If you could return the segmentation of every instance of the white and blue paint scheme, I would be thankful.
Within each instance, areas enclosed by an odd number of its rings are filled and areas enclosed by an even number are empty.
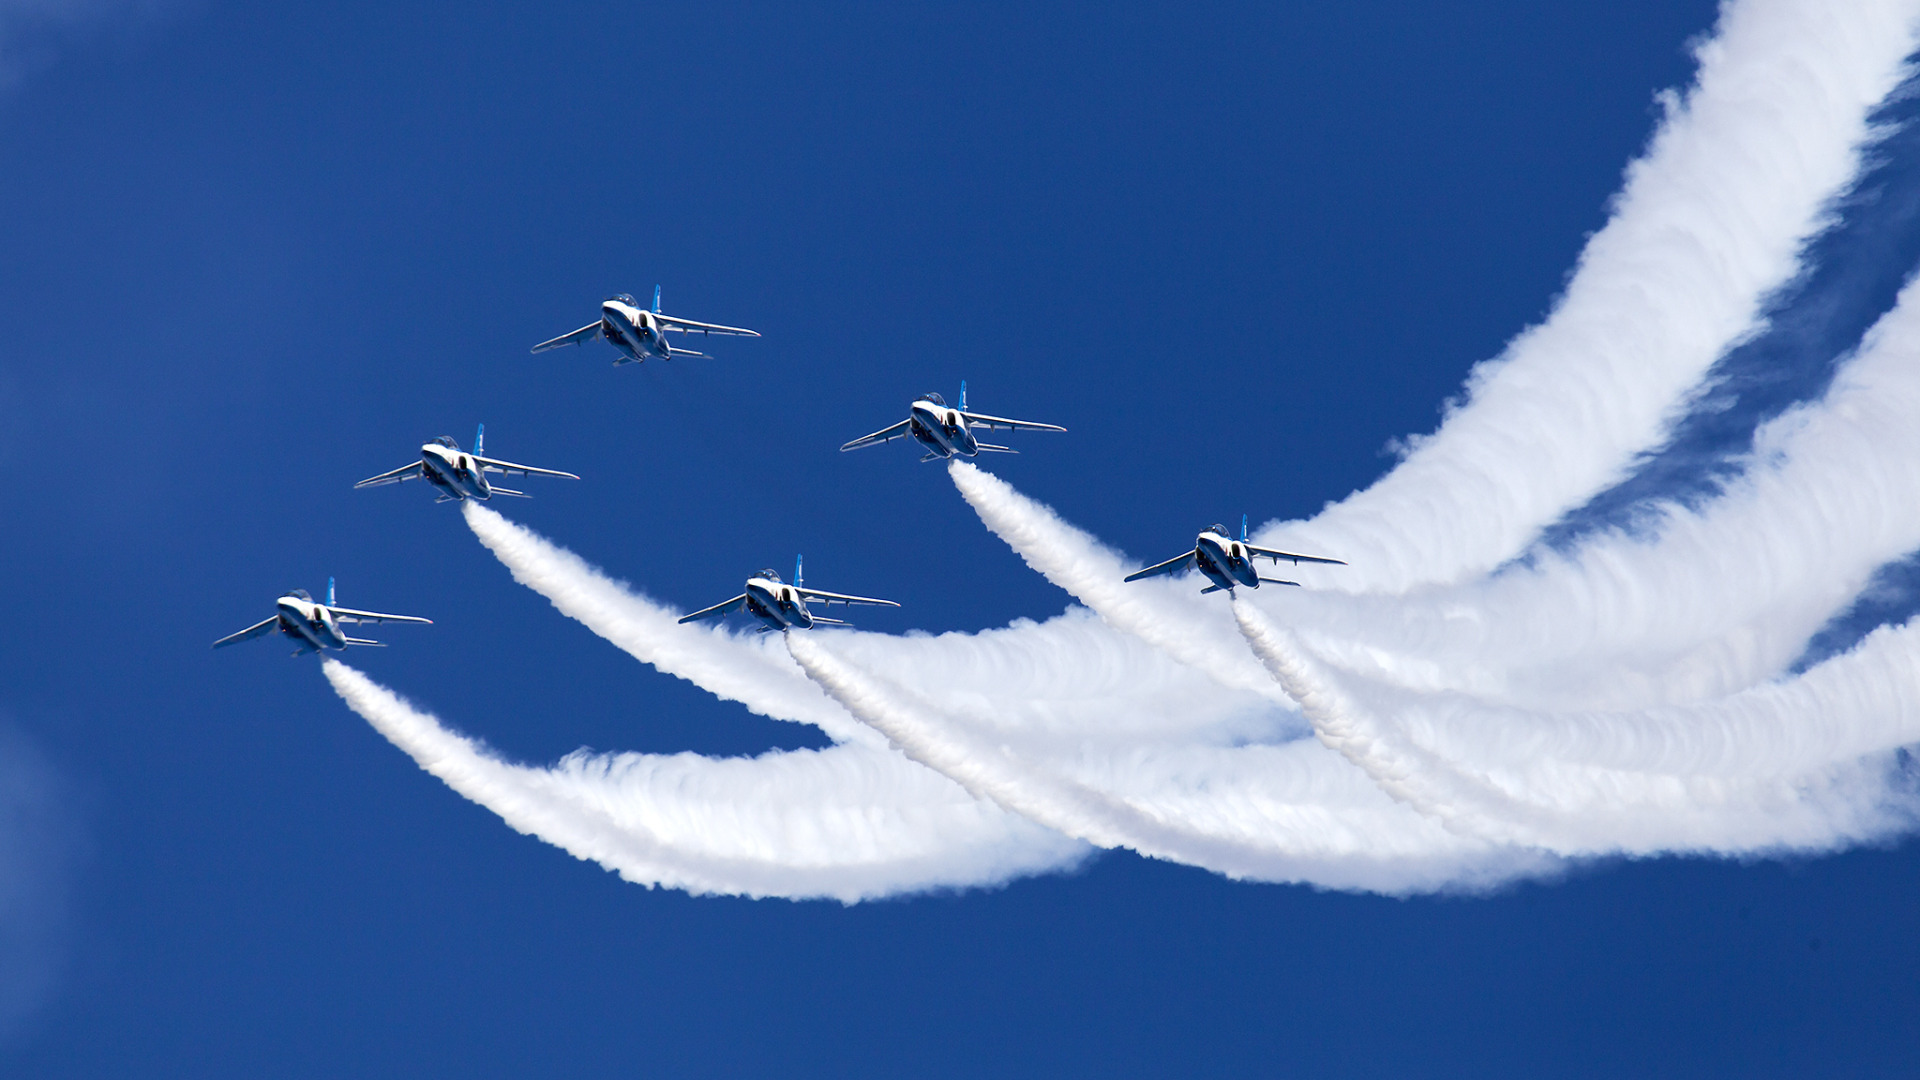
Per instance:
[[[540,353],[564,346],[578,345],[595,339],[606,340],[622,354],[614,360],[615,365],[655,358],[665,360],[683,356],[703,357],[708,354],[669,345],[664,335],[669,332],[714,335],[760,337],[757,332],[749,329],[711,324],[666,315],[660,312],[661,291],[657,284],[651,310],[643,308],[631,294],[619,294],[605,299],[600,320],[577,330],[533,346],[531,352]]]
[[[946,459],[956,456],[971,458],[982,452],[1018,453],[1009,447],[978,442],[973,429],[1065,432],[1065,427],[993,416],[967,411],[966,386],[963,380],[958,407],[949,406],[939,393],[926,393],[911,404],[909,418],[889,427],[846,443],[840,449],[844,452],[909,437],[928,450],[921,462]]]
[[[796,557],[795,581],[788,585],[773,569],[763,569],[749,579],[742,594],[724,602],[679,618],[679,624],[719,618],[735,612],[744,611],[763,623],[758,632],[785,631],[792,629],[810,629],[819,624],[846,625],[844,621],[814,614],[808,609],[809,604],[836,604],[899,607],[898,603],[887,600],[834,593],[803,587],[803,561]]]
[[[398,483],[414,479],[425,479],[442,492],[436,502],[468,500],[488,501],[494,494],[526,498],[525,493],[491,484],[485,473],[544,476],[579,479],[577,475],[567,472],[532,467],[484,457],[484,424],[477,428],[475,449],[471,454],[463,451],[451,436],[441,436],[421,446],[419,461],[361,481],[354,485],[355,489]]]
[[[1286,552],[1247,543],[1247,520],[1243,514],[1240,540],[1232,539],[1224,525],[1212,524],[1198,534],[1193,550],[1169,560],[1148,567],[1126,577],[1126,582],[1198,569],[1212,584],[1202,590],[1203,594],[1245,586],[1257,590],[1262,582],[1298,586],[1294,581],[1260,577],[1254,565],[1256,558],[1268,558],[1276,562],[1286,560],[1295,564],[1306,563],[1347,565],[1340,560]]]
[[[276,630],[299,643],[294,656],[326,650],[343,650],[351,645],[383,647],[381,642],[348,636],[341,630],[341,624],[390,623],[431,624],[431,619],[358,610],[338,606],[335,602],[334,580],[329,577],[326,603],[317,602],[303,589],[292,589],[278,599],[276,613],[268,619],[213,643],[213,649],[262,636]]]

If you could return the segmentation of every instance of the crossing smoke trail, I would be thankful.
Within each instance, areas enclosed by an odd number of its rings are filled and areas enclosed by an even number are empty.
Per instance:
[[[1920,0],[1739,0],[1726,6],[1689,91],[1665,98],[1666,116],[1548,318],[1474,373],[1465,399],[1382,480],[1310,519],[1264,527],[1260,542],[1350,559],[1352,567],[1299,569],[1307,588],[1201,598],[1191,580],[1120,583],[1134,563],[992,475],[960,462],[948,474],[986,526],[1086,608],[975,634],[748,637],[674,624],[674,616],[566,551],[480,506],[466,506],[467,524],[519,581],[636,658],[767,716],[820,726],[837,746],[750,759],[577,754],[548,769],[506,764],[337,663],[326,672],[348,703],[435,774],[520,829],[649,884],[752,895],[859,897],[1004,879],[1073,864],[1093,847],[1122,847],[1244,878],[1392,892],[1481,887],[1602,854],[1817,852],[1910,830],[1920,801],[1906,747],[1920,729],[1920,626],[1880,628],[1844,654],[1802,665],[1810,639],[1920,543],[1920,288],[1906,287],[1813,399],[1758,425],[1737,479],[1670,493],[1635,487],[1636,531],[1595,528],[1537,545],[1682,428],[1719,361],[1796,312],[1811,253],[1843,258],[1845,247],[1816,245],[1874,146],[1904,153],[1870,119],[1907,76]]]

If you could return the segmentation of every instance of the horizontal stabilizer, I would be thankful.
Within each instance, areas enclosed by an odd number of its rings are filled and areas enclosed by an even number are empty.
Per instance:
[[[684,356],[704,358],[712,358],[707,354],[694,350],[686,349],[674,346],[669,346],[669,358],[675,358]]]
[[[928,452],[919,459],[920,463],[925,463],[937,460],[943,460],[945,456],[935,452]]]
[[[844,620],[815,615],[812,621],[817,625],[823,624],[827,625],[846,626],[851,625]]]
[[[991,452],[1013,454],[1020,453],[1017,450],[1004,446],[982,443],[976,443],[977,450],[984,452]]]
[[[1205,588],[1201,591],[1202,595],[1223,591],[1224,587],[1219,585],[1210,585],[1209,587]]]
[[[1277,584],[1299,587],[1301,583],[1295,581],[1279,579],[1274,579],[1261,577],[1257,579],[1262,583]]]
[[[343,639],[350,645],[368,647],[385,647],[387,646],[383,643],[369,639],[364,639],[349,637]]]
[[[523,492],[492,485],[490,489],[492,494],[524,498],[533,498]]]

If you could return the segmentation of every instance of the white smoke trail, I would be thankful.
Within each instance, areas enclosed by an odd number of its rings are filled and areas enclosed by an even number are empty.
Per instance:
[[[779,646],[762,635],[742,636],[712,625],[679,625],[675,613],[629,590],[573,554],[469,499],[462,504],[466,522],[482,543],[507,567],[515,580],[546,597],[559,610],[642,662],[693,683],[724,700],[738,701],[755,713],[775,719],[815,725],[837,741],[873,739],[869,730],[853,721],[803,676]]]
[[[1227,687],[1260,693],[1284,702],[1233,633],[1233,627],[1198,601],[1196,589],[1159,580],[1125,583],[1122,579],[1136,567],[1086,533],[1064,522],[1050,509],[1020,495],[1010,485],[966,462],[953,460],[948,468],[951,479],[988,528],[1008,543],[1030,567],[1098,613],[1109,625],[1153,644],[1180,661],[1206,672]]]
[[[1645,156],[1631,167],[1609,223],[1590,240],[1562,298],[1546,322],[1518,336],[1502,356],[1475,369],[1462,404],[1389,475],[1309,521],[1262,527],[1259,541],[1286,549],[1335,552],[1355,565],[1336,587],[1395,593],[1419,584],[1453,582],[1493,568],[1520,553],[1545,523],[1621,479],[1633,455],[1658,443],[1676,408],[1729,346],[1755,331],[1763,299],[1794,276],[1798,247],[1827,224],[1826,206],[1859,167],[1871,108],[1899,85],[1920,8],[1913,0],[1878,0],[1833,4],[1786,0],[1743,0],[1725,5],[1716,34],[1699,47],[1700,75],[1685,96],[1666,96],[1667,115]]]
[[[641,884],[682,889],[697,894],[831,898],[849,902],[882,895],[999,883],[1014,877],[1072,867],[1086,856],[1086,847],[985,803],[891,751],[862,744],[766,754],[754,759],[715,759],[692,754],[572,754],[550,769],[507,763],[351,668],[330,658],[322,668],[336,692],[381,734],[462,795],[498,814],[507,824]]]
[[[1239,879],[1294,882],[1395,893],[1479,886],[1521,875],[1553,872],[1559,864],[1539,853],[1451,833],[1388,800],[1341,761],[1309,742],[1231,747],[1136,745],[1118,750],[1089,741],[1077,747],[1062,747],[1050,732],[1035,738],[1023,722],[1037,711],[1029,701],[1002,712],[984,712],[952,691],[917,691],[839,656],[844,641],[885,656],[887,670],[903,669],[891,640],[870,635],[834,634],[835,647],[798,632],[787,635],[789,649],[801,666],[856,717],[873,726],[910,757],[944,773],[974,793],[1049,827],[1103,847],[1126,847],[1141,854],[1196,865]],[[941,645],[965,635],[944,635]]]
[[[1912,827],[1919,804],[1893,797],[1888,787],[1899,769],[1886,752],[1920,738],[1920,627],[1880,631],[1867,647],[1822,665],[1800,678],[1702,705],[1626,714],[1543,714],[1487,707],[1461,695],[1420,695],[1344,678],[1312,660],[1286,630],[1272,624],[1250,604],[1237,599],[1233,608],[1257,654],[1302,702],[1320,737],[1397,797],[1464,830],[1494,841],[1538,846],[1564,856],[1699,851],[1727,854],[1781,850],[1826,850]]]
[[[1577,551],[1480,581],[1394,599],[1301,594],[1286,598],[1290,619],[1307,628],[1310,646],[1356,672],[1422,689],[1463,691],[1490,700],[1548,708],[1621,708],[1724,697],[1775,675],[1800,654],[1809,636],[1856,597],[1878,567],[1920,547],[1920,516],[1910,510],[1920,490],[1920,389],[1920,284],[1908,284],[1895,307],[1866,335],[1858,355],[1840,368],[1825,398],[1790,411],[1762,432],[1755,462],[1724,496],[1698,510],[1672,506],[1654,537],[1616,532],[1589,538]]]
[[[467,742],[455,782],[524,828],[647,880],[700,890],[853,897],[1060,864],[1074,836],[1248,878],[1405,892],[1549,872],[1568,856],[1817,851],[1910,827],[1914,814],[1897,748],[1920,729],[1916,630],[1882,630],[1853,652],[1791,680],[1768,682],[1880,561],[1920,544],[1920,440],[1902,424],[1920,405],[1920,304],[1904,295],[1823,399],[1771,425],[1756,469],[1711,507],[1672,513],[1657,537],[1591,536],[1576,551],[1496,573],[1548,523],[1617,479],[1633,455],[1653,446],[1717,357],[1754,330],[1763,300],[1797,272],[1799,246],[1824,226],[1823,207],[1859,168],[1869,111],[1902,79],[1920,0],[1868,0],[1838,8],[1791,0],[1729,3],[1691,91],[1677,98],[1549,319],[1474,373],[1470,398],[1381,482],[1310,520],[1262,530],[1267,543],[1348,558],[1355,566],[1301,574],[1314,589],[1201,600],[1189,583],[1122,584],[1127,561],[995,478],[960,463],[949,474],[983,521],[1034,567],[1094,610],[984,633],[896,638],[856,633],[775,643],[687,629],[578,559],[476,506],[467,521],[519,580],[636,657],[770,716],[816,724],[847,744],[817,754],[684,766],[701,779],[660,784],[666,759],[629,755],[510,775]],[[885,825],[874,857],[845,864],[779,826],[809,820],[806,802],[880,761],[920,779],[877,784],[856,818]],[[741,768],[795,778],[763,820],[739,808]],[[1051,844],[969,830],[967,813],[1018,820],[967,792],[1014,811]],[[883,737],[959,783],[951,786],[882,747]],[[418,743],[443,729],[409,711]],[[662,819],[682,827],[662,849]],[[660,794],[690,784],[697,799]]]

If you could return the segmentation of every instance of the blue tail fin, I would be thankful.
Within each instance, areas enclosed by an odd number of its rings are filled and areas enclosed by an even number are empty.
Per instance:
[[[474,455],[479,456],[484,454],[484,423],[480,423],[477,427],[474,449]]]
[[[1240,533],[1240,538],[1243,543],[1248,539],[1248,516],[1243,513],[1242,518],[1242,525]]]
[[[966,381],[962,380],[960,386],[960,391],[958,409],[964,412],[967,408],[967,392]]]
[[[803,585],[803,556],[797,554],[794,578],[794,584],[797,589]]]
[[[655,289],[651,311],[656,314],[660,313],[661,307],[661,286],[657,284]]]
[[[334,577],[330,576],[328,581],[326,606],[331,607],[335,606],[335,581]]]

